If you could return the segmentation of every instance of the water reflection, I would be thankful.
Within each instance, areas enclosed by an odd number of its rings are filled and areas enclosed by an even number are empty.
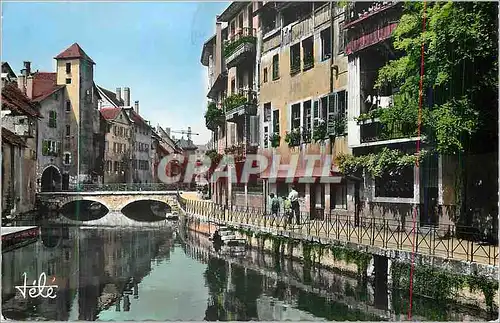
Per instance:
[[[404,295],[385,290],[382,281],[371,285],[350,276],[294,262],[279,254],[273,256],[248,250],[244,258],[218,254],[207,237],[180,231],[178,239],[172,230],[83,229],[63,227],[44,227],[39,242],[2,254],[2,312],[6,318],[18,320],[199,320],[215,321],[242,320],[395,320],[405,319],[408,303]],[[18,299],[14,286],[21,284],[23,271],[31,279],[35,279],[43,272],[56,278],[57,299]],[[465,317],[464,309],[448,304],[436,305],[436,301],[417,299],[412,307],[418,320],[447,320],[478,319],[474,316]]]

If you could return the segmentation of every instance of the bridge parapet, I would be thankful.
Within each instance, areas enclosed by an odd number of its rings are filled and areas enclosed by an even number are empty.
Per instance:
[[[57,209],[70,202],[80,200],[87,200],[101,203],[107,207],[111,212],[119,212],[127,205],[133,202],[143,200],[151,200],[163,202],[169,205],[173,211],[178,211],[177,195],[178,191],[95,191],[91,192],[43,192],[37,194],[37,199],[40,204],[50,209]]]

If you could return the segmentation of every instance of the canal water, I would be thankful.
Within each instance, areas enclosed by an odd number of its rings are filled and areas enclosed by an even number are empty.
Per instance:
[[[356,277],[324,269],[305,272],[302,264],[291,260],[275,259],[271,256],[249,251],[241,258],[226,256],[214,250],[206,237],[174,227],[160,229],[100,229],[92,228],[43,226],[40,241],[2,254],[2,312],[5,318],[16,320],[156,320],[207,321],[262,320],[316,320],[385,321],[405,320],[408,307],[406,292],[388,291],[386,287],[375,287],[359,281]],[[416,297],[413,307],[414,320],[480,320],[491,319],[484,314],[450,303],[442,303]],[[29,285],[43,273],[47,276],[47,285],[55,285],[55,298],[30,298],[27,291],[25,299],[15,287],[23,284],[23,272]]]

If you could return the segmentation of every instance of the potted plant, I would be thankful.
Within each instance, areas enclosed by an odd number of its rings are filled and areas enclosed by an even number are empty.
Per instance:
[[[301,133],[299,129],[297,128],[289,132],[286,132],[285,141],[288,145],[290,147],[300,146],[301,135]]]
[[[269,139],[272,147],[275,148],[279,147],[281,139],[281,135],[280,137],[279,133],[275,133],[271,134]]]

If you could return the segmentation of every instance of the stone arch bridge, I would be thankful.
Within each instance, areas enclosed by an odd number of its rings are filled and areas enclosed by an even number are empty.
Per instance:
[[[109,191],[77,192],[42,192],[37,194],[37,201],[43,208],[56,211],[63,207],[67,203],[80,200],[98,202],[104,205],[109,211],[109,213],[98,219],[88,221],[84,221],[64,219],[61,215],[58,220],[63,220],[64,223],[73,224],[100,225],[147,225],[147,222],[140,223],[131,219],[120,213],[124,207],[134,202],[149,200],[162,202],[167,204],[170,208],[172,212],[178,212],[179,208],[177,198],[178,191]],[[157,221],[154,224],[162,224]]]

